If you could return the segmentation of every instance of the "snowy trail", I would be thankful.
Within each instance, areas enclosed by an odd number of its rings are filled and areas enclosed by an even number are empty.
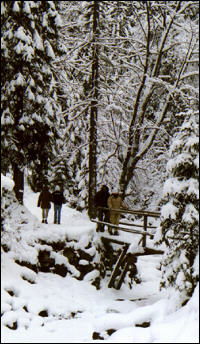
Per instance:
[[[85,213],[81,213],[71,208],[64,204],[61,211],[61,225],[54,224],[54,206],[51,202],[51,208],[49,212],[48,219],[48,224],[41,224],[42,229],[48,228],[53,231],[65,232],[70,236],[78,236],[84,233],[87,233],[89,229],[96,232],[96,224],[90,221],[89,216]],[[40,193],[33,193],[27,185],[25,185],[24,200],[24,204],[31,213],[36,216],[41,223],[42,217],[42,212],[41,208],[37,207],[37,201]],[[123,241],[137,245],[137,244],[141,238],[141,235],[135,235],[126,232],[120,231],[119,234],[118,239]],[[148,246],[151,247],[152,245],[151,240],[147,237]],[[106,230],[103,235],[110,237]]]
[[[91,230],[95,230],[95,224],[91,223],[88,218],[87,214],[81,214],[77,211],[71,208],[67,207],[67,205],[62,205],[61,216],[61,225],[54,224],[54,207],[52,202],[51,207],[49,211],[48,218],[48,224],[43,224],[41,223],[41,227],[45,229],[46,228],[53,230],[62,232],[62,231],[75,236],[88,232],[88,226]],[[31,213],[36,216],[40,223],[42,219],[42,211],[40,207],[37,207],[37,203],[39,195],[39,193],[33,193],[27,185],[25,185],[24,200],[24,204]]]

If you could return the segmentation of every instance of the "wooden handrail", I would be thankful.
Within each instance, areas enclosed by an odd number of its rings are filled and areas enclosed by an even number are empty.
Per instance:
[[[154,212],[142,210],[137,210],[121,209],[117,209],[102,207],[97,207],[98,209],[102,209],[110,211],[120,212],[121,213],[125,213],[141,215],[146,215],[152,217],[150,216],[155,217],[160,217],[161,213],[159,212]]]
[[[117,229],[122,230],[127,232],[132,233],[138,234],[145,235],[152,237],[153,237],[153,235],[145,231],[136,230],[132,229],[129,229],[124,227],[120,227],[116,225],[109,223],[93,219],[91,219],[91,223],[92,222],[103,224]]]
[[[153,238],[153,235],[146,232],[148,228],[154,228],[148,225],[147,217],[154,217],[159,218],[161,214],[160,212],[153,212],[142,210],[138,210],[120,209],[116,209],[104,207],[96,207],[99,209],[107,210],[108,212],[113,211],[119,213],[135,214],[143,216],[143,225],[138,225],[138,227],[143,227],[143,231],[140,231],[132,230],[122,227],[116,226],[112,224],[110,224],[110,227],[112,227],[120,229],[124,231],[140,234],[142,234],[142,246],[145,247],[146,247],[146,237],[147,235]],[[108,225],[109,227],[109,224],[101,221],[91,220],[94,222]],[[135,226],[137,225],[133,224],[131,225]]]
[[[120,220],[119,224],[128,225],[129,226],[140,227],[144,228],[144,226],[139,224],[129,223],[121,222]],[[147,225],[147,229],[148,228],[156,229],[158,227],[154,226]]]
[[[99,209],[105,210],[109,213],[111,211],[118,213],[123,213],[130,214],[139,215],[143,217],[143,225],[138,224],[131,224],[123,222],[118,223],[127,226],[135,226],[144,228],[141,230],[131,229],[110,223],[94,219],[90,220],[98,224],[106,225],[111,228],[116,228],[116,229],[135,234],[139,234],[142,236],[138,244],[138,247],[142,240],[142,245],[143,251],[131,255],[131,258],[134,258],[138,256],[153,254],[163,254],[163,251],[160,251],[152,249],[146,248],[146,241],[148,235],[152,240],[155,236],[147,232],[148,228],[157,228],[154,226],[149,226],[147,221],[148,217],[152,217],[159,218],[161,214],[160,212],[154,212],[142,210],[118,209],[109,208],[105,207],[96,207]],[[120,277],[117,284],[116,289],[119,289],[124,279],[129,267],[129,263],[128,258],[124,261],[126,254],[127,256],[127,251],[130,244],[124,243],[123,248],[118,259],[110,280],[108,286],[109,287],[113,287],[116,278],[121,267],[122,269],[123,269]],[[122,245],[124,242],[111,238],[107,238],[103,237],[101,238],[107,241],[117,243]],[[125,263],[125,267],[122,267],[122,261],[126,262]],[[102,230],[99,228],[100,232]],[[98,225],[97,230],[98,232]]]

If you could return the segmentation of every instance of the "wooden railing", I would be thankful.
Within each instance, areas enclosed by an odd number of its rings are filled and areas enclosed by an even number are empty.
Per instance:
[[[147,231],[148,228],[156,228],[156,227],[148,225],[148,217],[159,218],[161,214],[160,212],[150,211],[141,210],[123,209],[115,209],[103,207],[98,207],[98,209],[106,210],[108,211],[112,211],[112,210],[116,212],[129,214],[138,215],[143,217],[143,225],[139,225],[132,223],[132,224],[121,222],[119,223],[122,224],[130,226],[142,227],[144,231],[128,230],[126,228],[120,227],[117,226],[118,229],[121,230],[143,234],[142,241],[142,246],[145,247],[146,247],[146,236],[149,235],[150,235]],[[95,222],[97,222],[96,219]]]
[[[113,271],[110,278],[108,285],[109,288],[113,287],[119,290],[123,282],[126,274],[128,270],[136,264],[138,256],[150,255],[155,254],[161,254],[165,253],[161,250],[159,250],[152,248],[146,248],[146,237],[149,236],[153,238],[152,234],[148,233],[147,228],[157,228],[154,226],[148,226],[148,217],[160,218],[161,212],[154,212],[142,210],[116,209],[110,209],[103,207],[99,207],[99,209],[107,210],[108,211],[112,210],[116,212],[123,213],[138,215],[143,217],[143,225],[131,223],[120,222],[119,224],[130,226],[142,227],[142,229],[135,229],[118,226],[113,224],[93,219],[90,220],[98,224],[102,224],[127,232],[135,234],[139,234],[142,236],[138,244],[142,241],[143,250],[138,252],[133,253],[127,253],[128,249],[131,244],[120,240],[108,237],[100,236],[103,243],[111,242],[122,246],[121,252],[120,252],[118,257]],[[135,274],[137,273],[137,269],[135,269]]]

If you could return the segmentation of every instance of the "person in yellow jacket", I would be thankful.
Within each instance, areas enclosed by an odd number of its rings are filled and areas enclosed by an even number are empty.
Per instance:
[[[123,203],[122,198],[119,194],[118,190],[114,190],[113,192],[108,199],[107,203],[108,207],[110,210],[110,223],[115,225],[119,225],[119,222],[121,214],[122,213],[114,211],[114,209],[118,209],[119,210],[121,208],[127,209],[126,205]],[[118,233],[117,229],[113,228],[114,229],[114,233],[112,234],[118,235]],[[112,233],[112,227],[109,227],[108,230],[111,235]]]

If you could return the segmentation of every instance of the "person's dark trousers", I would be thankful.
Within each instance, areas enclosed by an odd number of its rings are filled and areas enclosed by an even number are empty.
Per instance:
[[[109,211],[105,210],[103,210],[103,214],[104,216],[103,221],[109,223],[110,221],[110,215]]]
[[[61,214],[61,209],[62,205],[60,205],[54,204],[54,224],[60,224]]]
[[[104,212],[103,209],[97,209],[97,216],[99,221],[103,221],[103,216]],[[102,224],[97,224],[97,231],[103,232],[104,230],[104,225]]]

